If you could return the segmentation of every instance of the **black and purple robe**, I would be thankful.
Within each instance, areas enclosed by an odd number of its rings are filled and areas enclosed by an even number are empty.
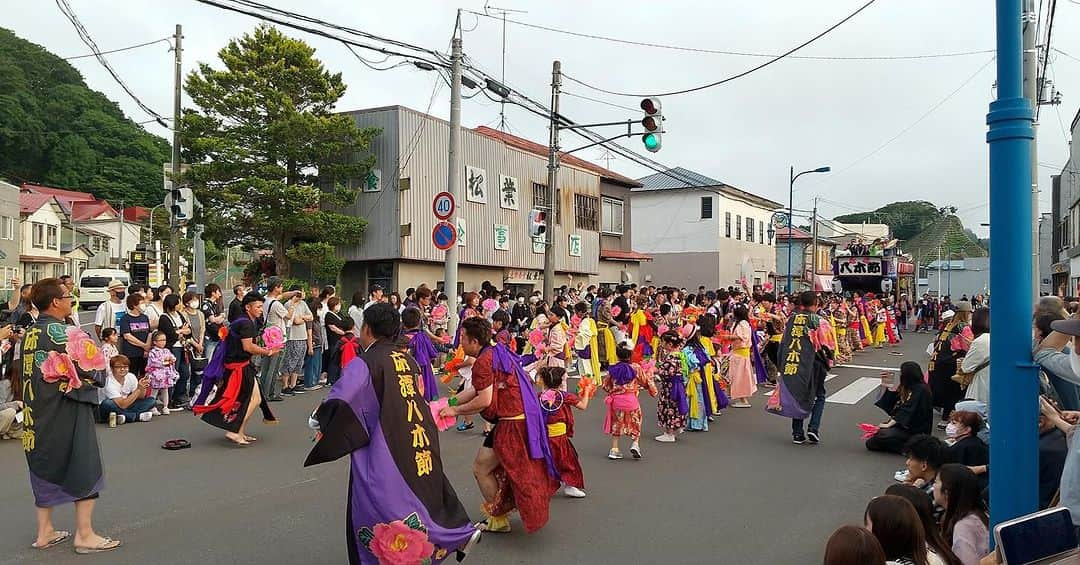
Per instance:
[[[420,372],[416,362],[389,342],[379,341],[342,369],[342,376],[312,417],[318,424],[317,442],[305,462],[306,466],[332,461],[349,454],[351,463],[347,512],[348,552],[350,564],[374,564],[386,559],[387,551],[411,555],[419,563],[427,559],[436,564],[451,554],[465,550],[479,535],[443,471],[440,452],[438,431],[426,400],[421,395],[417,383]]]

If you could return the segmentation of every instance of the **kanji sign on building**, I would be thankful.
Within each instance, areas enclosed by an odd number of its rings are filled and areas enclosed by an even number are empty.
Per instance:
[[[532,238],[532,252],[535,254],[544,254],[546,245],[545,240],[543,235]]]
[[[880,276],[883,274],[882,269],[882,257],[867,256],[869,257],[842,257],[837,260],[838,264],[838,275],[842,277],[847,276]]]
[[[509,251],[510,247],[510,243],[509,239],[510,235],[510,229],[508,225],[500,224],[493,224],[494,245],[494,249],[501,251]]]
[[[568,250],[569,255],[573,257],[581,257],[582,253],[582,239],[580,235],[574,234],[569,235]]]

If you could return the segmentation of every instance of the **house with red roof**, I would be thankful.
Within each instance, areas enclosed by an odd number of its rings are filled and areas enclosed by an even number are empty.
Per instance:
[[[461,192],[454,216],[456,223],[444,235],[432,205],[437,194],[447,189],[448,122],[400,105],[346,112],[360,127],[378,127],[381,131],[363,157],[374,156],[377,164],[367,179],[352,179],[350,184],[360,190],[356,203],[343,211],[369,219],[362,241],[338,249],[346,264],[341,274],[344,287],[365,290],[373,284],[402,289],[425,283],[433,287],[443,280],[446,253],[438,247],[456,246],[459,259],[459,291],[479,289],[485,281],[514,292],[528,293],[543,286],[544,240],[534,241],[529,232],[529,211],[538,206],[553,209],[555,218],[552,241],[555,257],[555,288],[565,285],[616,284],[638,280],[637,266],[648,258],[629,247],[629,218],[620,190],[639,185],[635,181],[572,155],[563,155],[554,203],[548,201],[547,148],[542,144],[485,127],[462,130]]]
[[[63,248],[75,253],[82,245],[90,252],[89,267],[94,268],[114,267],[123,264],[122,258],[126,258],[139,242],[141,237],[141,224],[128,222],[113,206],[89,193],[35,184],[26,183],[21,186],[24,194],[53,197],[60,207],[64,220],[60,243]]]
[[[71,265],[62,253],[60,236],[65,219],[64,211],[54,195],[46,194],[38,194],[22,191],[19,196],[21,244],[19,258],[22,282],[31,284],[45,278],[58,277],[67,274],[77,276],[87,265],[78,263]]]

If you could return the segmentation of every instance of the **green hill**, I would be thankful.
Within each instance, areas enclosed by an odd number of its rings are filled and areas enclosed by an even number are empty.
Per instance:
[[[915,260],[924,265],[938,259],[973,257],[983,257],[987,255],[987,251],[972,237],[969,231],[965,229],[961,220],[956,215],[947,215],[934,222],[917,235],[901,245],[904,252],[911,255]]]
[[[124,115],[118,106],[102,94],[87,87],[81,74],[68,63],[40,46],[20,38],[9,30],[0,27],[0,176],[15,184],[30,182],[88,191],[115,204],[122,200],[127,204],[156,205],[163,201],[162,164],[170,160],[170,147],[167,141],[149,133]]]

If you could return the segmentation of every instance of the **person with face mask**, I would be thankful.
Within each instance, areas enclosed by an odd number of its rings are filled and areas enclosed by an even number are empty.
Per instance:
[[[977,475],[984,489],[988,484],[989,446],[977,435],[984,425],[984,419],[976,412],[962,411],[958,410],[951,414],[945,431],[946,435],[946,441],[949,445],[948,458],[950,462],[966,465]]]
[[[126,288],[122,282],[114,279],[108,283],[109,300],[101,304],[97,309],[95,315],[94,328],[96,334],[100,341],[102,329],[109,328],[116,328],[120,319],[126,311],[125,299],[126,295]]]
[[[194,397],[196,389],[202,378],[203,371],[207,362],[207,355],[205,350],[207,321],[201,308],[202,304],[200,295],[193,291],[186,291],[182,297],[182,315],[192,330],[185,347],[189,356],[189,369],[191,373],[187,390],[188,397]]]

